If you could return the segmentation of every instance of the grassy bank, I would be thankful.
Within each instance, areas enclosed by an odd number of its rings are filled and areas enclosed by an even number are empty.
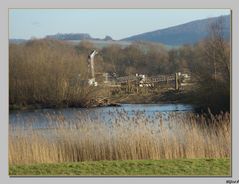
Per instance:
[[[10,166],[9,171],[9,175],[33,175],[52,176],[57,175],[70,176],[74,175],[91,176],[145,176],[143,175],[150,176],[230,176],[230,159],[223,158],[221,159],[188,159],[166,160],[138,160],[116,161],[92,161],[73,163],[49,164],[45,164],[23,165]]]

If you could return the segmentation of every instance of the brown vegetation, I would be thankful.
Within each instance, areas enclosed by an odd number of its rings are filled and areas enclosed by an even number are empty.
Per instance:
[[[20,105],[37,104],[45,106],[57,106],[64,105],[75,106],[73,105],[83,106],[87,103],[91,96],[95,95],[95,89],[91,88],[87,85],[87,64],[85,60],[87,55],[76,53],[75,49],[65,43],[51,40],[35,40],[27,42],[25,45],[10,45],[9,78],[9,101],[11,106],[15,104]]]
[[[135,160],[142,159],[166,159],[189,158],[230,158],[231,148],[231,136],[230,113],[222,114],[215,116],[211,115],[210,120],[203,115],[199,116],[191,113],[174,113],[164,116],[159,113],[153,122],[146,116],[143,116],[141,112],[136,112],[135,116],[129,117],[125,111],[119,111],[117,117],[116,121],[108,124],[87,119],[83,120],[80,115],[73,121],[66,120],[64,116],[57,115],[49,117],[48,125],[50,126],[45,129],[33,129],[30,122],[25,122],[27,126],[20,128],[11,124],[9,131],[9,164],[55,163],[64,162],[74,162],[90,160],[126,160],[131,159]],[[51,121],[55,121],[58,123],[51,126]]]
[[[119,76],[132,75],[139,73],[148,75],[165,74],[172,74],[176,72],[184,72],[189,73],[196,79],[198,84],[191,95],[191,103],[195,103],[202,105],[206,108],[228,111],[230,110],[230,42],[223,38],[223,33],[222,22],[219,21],[209,26],[209,37],[194,46],[184,45],[179,48],[167,49],[162,45],[150,43],[137,42],[123,48],[118,45],[110,45],[99,50],[99,54],[95,59],[95,65],[96,73],[101,73],[106,72],[111,73],[115,73]],[[10,107],[14,105],[20,106],[35,105],[55,107],[62,106],[86,106],[93,97],[102,96],[108,91],[98,88],[92,88],[87,85],[88,75],[87,56],[94,47],[94,45],[88,41],[82,41],[78,46],[73,46],[64,42],[53,40],[44,39],[42,40],[31,40],[25,44],[15,45],[10,43],[9,54],[9,99]]]
[[[214,23],[209,26],[209,37],[195,46],[194,58],[194,62],[190,63],[190,69],[195,78],[197,78],[198,84],[198,88],[194,96],[200,102],[206,101],[207,103],[203,106],[209,107],[215,111],[219,111],[223,110],[226,111],[230,111],[230,90],[231,60],[230,41],[225,41],[223,33],[223,23],[220,18],[219,21]]]

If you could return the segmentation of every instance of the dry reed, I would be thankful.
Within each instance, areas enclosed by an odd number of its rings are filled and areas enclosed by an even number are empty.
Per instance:
[[[231,149],[231,135],[230,114],[226,113],[206,118],[205,115],[196,115],[192,113],[172,113],[165,115],[159,114],[152,119],[137,111],[134,116],[129,117],[125,112],[120,112],[117,119],[113,122],[107,123],[103,123],[98,120],[83,119],[79,116],[73,121],[68,120],[62,115],[48,115],[48,125],[47,129],[34,129],[29,122],[27,127],[21,128],[10,124],[9,131],[9,164],[55,163],[64,162],[73,162],[95,160],[101,160],[154,159],[202,158],[219,158],[230,157]],[[58,122],[53,125],[51,122]]]

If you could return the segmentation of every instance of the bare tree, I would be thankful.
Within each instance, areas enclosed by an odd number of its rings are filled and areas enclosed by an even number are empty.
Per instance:
[[[230,45],[228,41],[226,41],[226,39],[224,35],[224,26],[225,24],[222,17],[216,21],[210,24],[209,27],[209,35],[205,43],[205,47],[204,51],[206,55],[213,65],[213,70],[214,72],[213,77],[216,81],[218,79],[223,80],[226,82],[230,82]]]
[[[196,95],[199,100],[209,107],[219,110],[230,110],[230,49],[230,44],[229,40],[225,36],[224,28],[225,24],[223,17],[217,20],[210,23],[208,29],[208,37],[194,47],[194,59],[190,66],[193,73],[197,74],[197,76],[199,83],[198,95]]]

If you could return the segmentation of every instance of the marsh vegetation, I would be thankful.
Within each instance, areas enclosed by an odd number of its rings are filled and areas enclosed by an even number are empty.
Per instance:
[[[190,112],[180,113],[171,112],[167,114],[157,113],[153,119],[139,111],[130,116],[124,111],[118,111],[114,120],[107,123],[101,122],[96,120],[84,119],[80,116],[76,116],[74,120],[68,120],[62,115],[48,115],[48,125],[44,128],[33,128],[29,118],[29,122],[25,122],[25,126],[19,126],[12,124],[9,130],[9,161],[10,165],[21,164],[46,163],[53,163],[106,160],[130,160],[153,159],[153,160],[166,159],[197,158],[230,158],[231,148],[231,135],[230,114],[227,113],[209,117],[205,115],[196,115]]]

